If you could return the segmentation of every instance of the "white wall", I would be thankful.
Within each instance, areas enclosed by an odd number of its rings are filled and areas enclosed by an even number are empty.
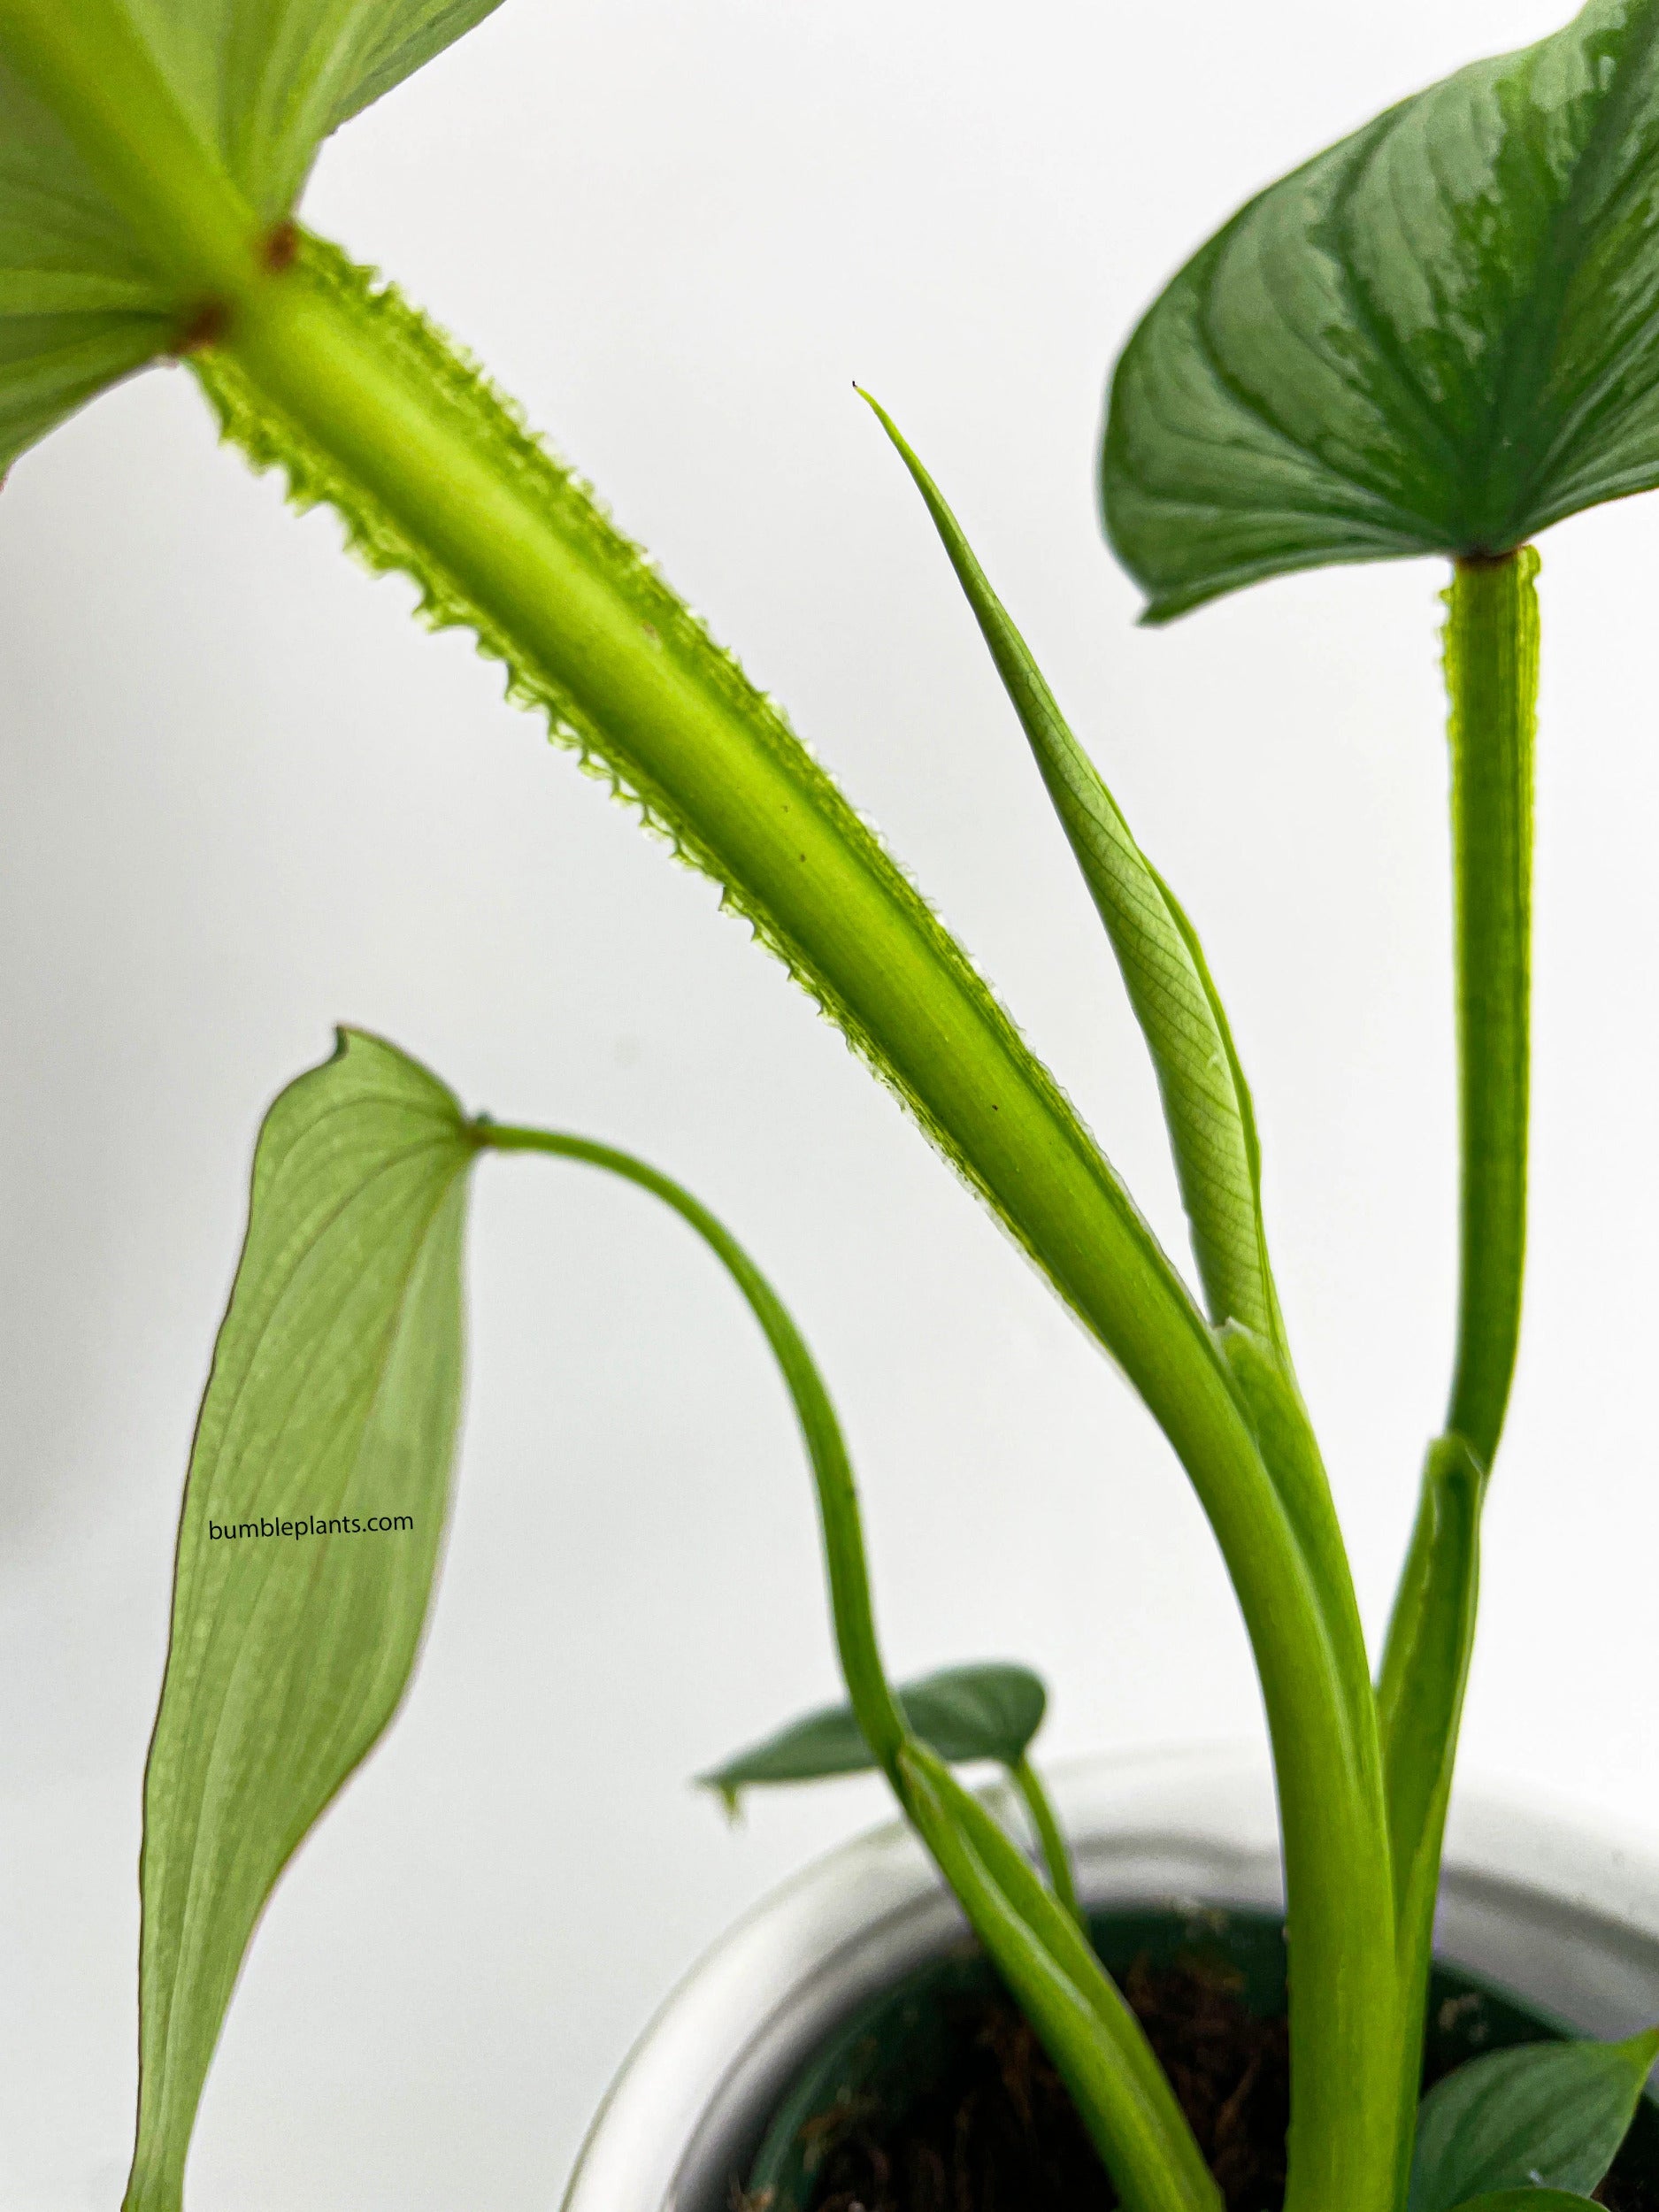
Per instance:
[[[243,1175],[259,1113],[335,1018],[386,1031],[445,1072],[472,1102],[629,1142],[683,1176],[752,1243],[822,1356],[860,1458],[894,1661],[904,1669],[1002,1652],[1048,1675],[1052,1753],[1254,1732],[1256,1696],[1236,1617],[1197,1512],[1149,1423],[838,1040],[748,941],[528,721],[502,706],[497,676],[216,449],[184,373],[157,373],[104,402],[16,470],[0,502],[4,1486],[0,1489],[0,2202],[46,2212],[113,2207],[131,2093],[139,1774],[163,1648],[173,1525],[195,1402],[240,1235]],[[1564,0],[519,0],[325,153],[312,220],[395,272],[527,405],[788,704],[981,957],[1173,1245],[1180,1237],[1152,1087],[1088,906],[911,490],[849,386],[856,374],[896,412],[956,504],[1144,840],[1204,930],[1256,1087],[1285,1298],[1375,1628],[1437,1417],[1452,1299],[1452,1091],[1436,598],[1429,565],[1279,582],[1156,635],[1102,549],[1091,449],[1108,359],[1164,275],[1248,191],[1394,97],[1477,54],[1553,28]],[[412,1704],[281,1888],[237,2002],[197,2141],[197,2212],[449,2212],[549,2208],[603,2085],[669,1982],[749,1899],[884,1808],[873,1785],[764,1802],[729,1833],[686,1784],[698,1767],[833,1689],[808,1485],[762,1350],[709,1260],[647,1202],[545,1164],[485,1169],[472,1260],[474,1352],[449,1563]],[[1470,1763],[1650,1832],[1659,1828],[1649,1404],[1658,522],[1638,501],[1553,533],[1545,546],[1533,1285],[1524,1370],[1492,1508]]]

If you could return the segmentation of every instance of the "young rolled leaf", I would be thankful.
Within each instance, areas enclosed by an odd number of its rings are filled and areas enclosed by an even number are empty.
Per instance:
[[[118,379],[211,326],[199,290],[127,220],[115,181],[89,167],[38,79],[39,65],[83,53],[108,98],[130,98],[122,57],[157,65],[189,131],[244,197],[250,232],[289,216],[323,138],[491,12],[501,0],[80,0],[54,11],[50,51],[40,52],[39,9],[0,0],[0,471],[74,409]]]
[[[896,1687],[894,1694],[909,1731],[949,1763],[992,1759],[1012,1770],[1023,1760],[1042,1722],[1046,1705],[1045,1686],[1031,1670],[1007,1663],[987,1663],[943,1670]],[[697,1779],[736,1810],[743,1789],[805,1782],[870,1770],[879,1763],[870,1750],[850,1705],[841,1704],[810,1714]]]
[[[1156,1071],[1200,1276],[1212,1322],[1237,1321],[1272,1341],[1289,1360],[1268,1256],[1260,1191],[1260,1157],[1251,1100],[1219,998],[1192,925],[1139,848],[1099,772],[1067,725],[1023,637],[992,588],[949,506],[884,408],[864,394],[921,493],[1017,715],[1111,944]]]
[[[1463,1438],[1450,1432],[1435,1440],[1426,1456],[1411,1540],[1389,1624],[1377,1691],[1395,1898],[1396,1945],[1410,2042],[1401,2085],[1402,2141],[1409,2141],[1416,2120],[1424,2012],[1430,1970],[1443,1839],[1465,1688],[1474,1642],[1479,1595],[1480,1517],[1486,1477]]]
[[[1398,105],[1251,200],[1178,274],[1132,335],[1112,380],[1100,479],[1112,547],[1148,595],[1148,619],[1158,621],[1259,578],[1322,564],[1427,553],[1483,554],[1512,549],[1561,517],[1659,482],[1659,0],[1593,0],[1567,27],[1526,50],[1476,64]]]
[[[1601,2181],[1627,2132],[1646,2079],[1659,2055],[1659,2028],[1613,2043],[1588,2041],[1531,2044],[1472,2059],[1435,2086],[1423,2102],[1410,2179],[1409,2212],[1454,2212],[1454,2208],[1504,2191],[1555,2190],[1586,2198]],[[1536,2212],[1538,2200],[1529,2193],[1526,2202]]]
[[[1218,1331],[1220,1344],[1282,1507],[1294,1534],[1309,1579],[1317,1593],[1326,1627],[1330,1663],[1339,1672],[1357,1739],[1363,1740],[1374,1701],[1345,1548],[1321,1451],[1299,1387],[1271,1345],[1235,1321]]]
[[[273,1886],[304,1836],[387,1725],[407,1685],[426,1617],[444,1526],[462,1375],[461,1249],[466,1169],[476,1152],[451,1093],[388,1044],[347,1030],[334,1058],[291,1084],[269,1110],[256,1151],[248,1233],[200,1413],[180,1525],[168,1663],[144,1781],[139,2130],[125,2212],[175,2212],[201,2088],[250,1935]]]
[[[1473,1644],[1479,1588],[1480,1509],[1486,1478],[1463,1438],[1450,1432],[1434,1441],[1425,1459],[1417,1518],[1390,1624],[1378,1687],[1401,1934],[1422,1953],[1416,1965],[1425,1971],[1441,1837],[1449,1795],[1458,1722]]]

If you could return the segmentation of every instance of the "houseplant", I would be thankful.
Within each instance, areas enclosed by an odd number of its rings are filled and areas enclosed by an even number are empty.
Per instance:
[[[1451,619],[1466,1115],[1464,1321],[1451,1421],[1434,1453],[1379,1718],[1323,1475],[1294,1386],[1262,1233],[1253,1118],[1217,1002],[1184,916],[1133,845],[932,488],[922,481],[1124,965],[1162,1079],[1209,1312],[1202,1316],[1094,1146],[940,926],[782,725],[476,378],[420,320],[293,226],[289,209],[319,136],[464,27],[461,11],[234,16],[227,23],[12,4],[1,11],[15,253],[7,419],[15,449],[111,376],[170,346],[190,355],[234,437],[343,511],[369,557],[417,574],[436,618],[467,620],[539,703],[708,868],[873,1061],[1125,1368],[1182,1456],[1218,1532],[1256,1641],[1279,1757],[1297,1980],[1291,2199],[1380,2200],[1398,2187],[1415,2089],[1412,2041],[1472,1602],[1476,1512],[1502,1424],[1518,1311],[1525,1134],[1526,875],[1534,622],[1526,534],[1576,506],[1647,483],[1643,323],[1616,319],[1646,277],[1632,196],[1645,188],[1647,12],[1596,8],[1525,66],[1492,69],[1374,134],[1382,153],[1426,128],[1438,151],[1505,157],[1469,186],[1481,223],[1378,265],[1371,232],[1340,233],[1363,200],[1357,151],[1298,177],[1179,280],[1126,357],[1107,457],[1113,530],[1166,612],[1279,566],[1435,549],[1460,556]],[[1171,2203],[1206,2186],[1129,2024],[1059,1909],[896,1716],[856,1617],[855,1577],[839,1607],[861,1724],[1010,1978],[1039,2017],[1127,2195]],[[1307,362],[1302,330],[1270,344],[1235,298],[1234,260],[1281,260],[1329,357]],[[395,1668],[306,1784],[311,1817],[396,1694]],[[176,2193],[188,2108],[156,2119],[170,2143],[134,2202]],[[192,2037],[211,2042],[241,1943],[223,1937]],[[288,1799],[261,1809],[279,1864],[298,1836]],[[188,1791],[156,1768],[169,1818],[187,1816]],[[181,1567],[178,1617],[188,1646],[198,1597]],[[457,1160],[488,1140],[456,1118],[447,1139]],[[1349,288],[1345,319],[1328,322],[1332,265]],[[403,1596],[405,1662],[425,1595]],[[1428,267],[1441,288],[1431,317],[1414,288]],[[445,1426],[441,1402],[424,1410],[435,1451]],[[1400,361],[1423,338],[1419,389]],[[242,1898],[242,1940],[264,1891]]]

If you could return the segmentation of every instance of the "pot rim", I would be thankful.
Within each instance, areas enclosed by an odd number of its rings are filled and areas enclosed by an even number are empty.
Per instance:
[[[709,1949],[666,1999],[627,2057],[593,2121],[564,2200],[564,2212],[698,2212],[725,2202],[729,2175],[793,2073],[817,2042],[879,1988],[966,1937],[962,1914],[906,1824],[895,1819],[835,1847],[762,1900]],[[1634,1835],[1571,1816],[1511,1786],[1479,1779],[1458,1785],[1449,1816],[1436,1949],[1587,2033],[1623,2035],[1659,2017],[1659,1851]],[[1087,1904],[1182,1904],[1274,1909],[1283,1902],[1271,1770],[1260,1746],[1223,1742],[1062,1761],[1046,1773],[1074,1852],[1079,1888]],[[983,1794],[1018,1823],[1013,1794],[1000,1783]]]

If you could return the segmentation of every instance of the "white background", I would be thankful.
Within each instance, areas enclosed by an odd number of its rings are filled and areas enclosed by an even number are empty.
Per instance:
[[[0,943],[4,944],[4,1483],[0,1488],[0,2204],[112,2208],[129,2127],[139,1777],[163,1648],[173,1514],[204,1365],[241,1234],[242,1178],[270,1095],[326,1050],[337,1018],[378,1027],[428,1059],[474,1103],[643,1150],[719,1209],[774,1275],[822,1355],[867,1491],[879,1599],[905,1671],[972,1655],[1021,1656],[1053,1686],[1050,1753],[1210,1738],[1258,1727],[1233,1602],[1182,1479],[1148,1420],[1033,1277],[781,973],[541,735],[457,636],[424,637],[401,585],[356,571],[326,515],[298,521],[215,447],[185,374],[155,373],[104,402],[23,463],[0,498]],[[1137,313],[1183,255],[1250,191],[1380,105],[1559,19],[1548,0],[518,0],[325,152],[307,212],[396,273],[492,365],[879,819],[1048,1055],[1171,1246],[1185,1253],[1152,1087],[1091,910],[910,488],[849,386],[865,380],[895,412],[956,504],[1148,848],[1199,919],[1256,1081],[1282,1286],[1375,1632],[1448,1371],[1453,1284],[1448,897],[1432,565],[1281,580],[1156,634],[1097,534],[1091,472],[1106,367]],[[672,1218],[579,1170],[488,1164],[479,1179],[470,1407],[448,1568],[411,1704],[287,1879],[260,1934],[207,2097],[193,2170],[197,2212],[518,2212],[555,2204],[587,2118],[634,2034],[695,1954],[750,1900],[885,1808],[872,1784],[760,1803],[730,1832],[687,1777],[834,1687],[800,1450],[775,1379],[735,1296]],[[1532,1289],[1512,1430],[1492,1496],[1484,1638],[1465,1731],[1470,1763],[1650,1835],[1659,1829],[1652,1421],[1654,647],[1659,520],[1635,501],[1551,534],[1545,546]]]

